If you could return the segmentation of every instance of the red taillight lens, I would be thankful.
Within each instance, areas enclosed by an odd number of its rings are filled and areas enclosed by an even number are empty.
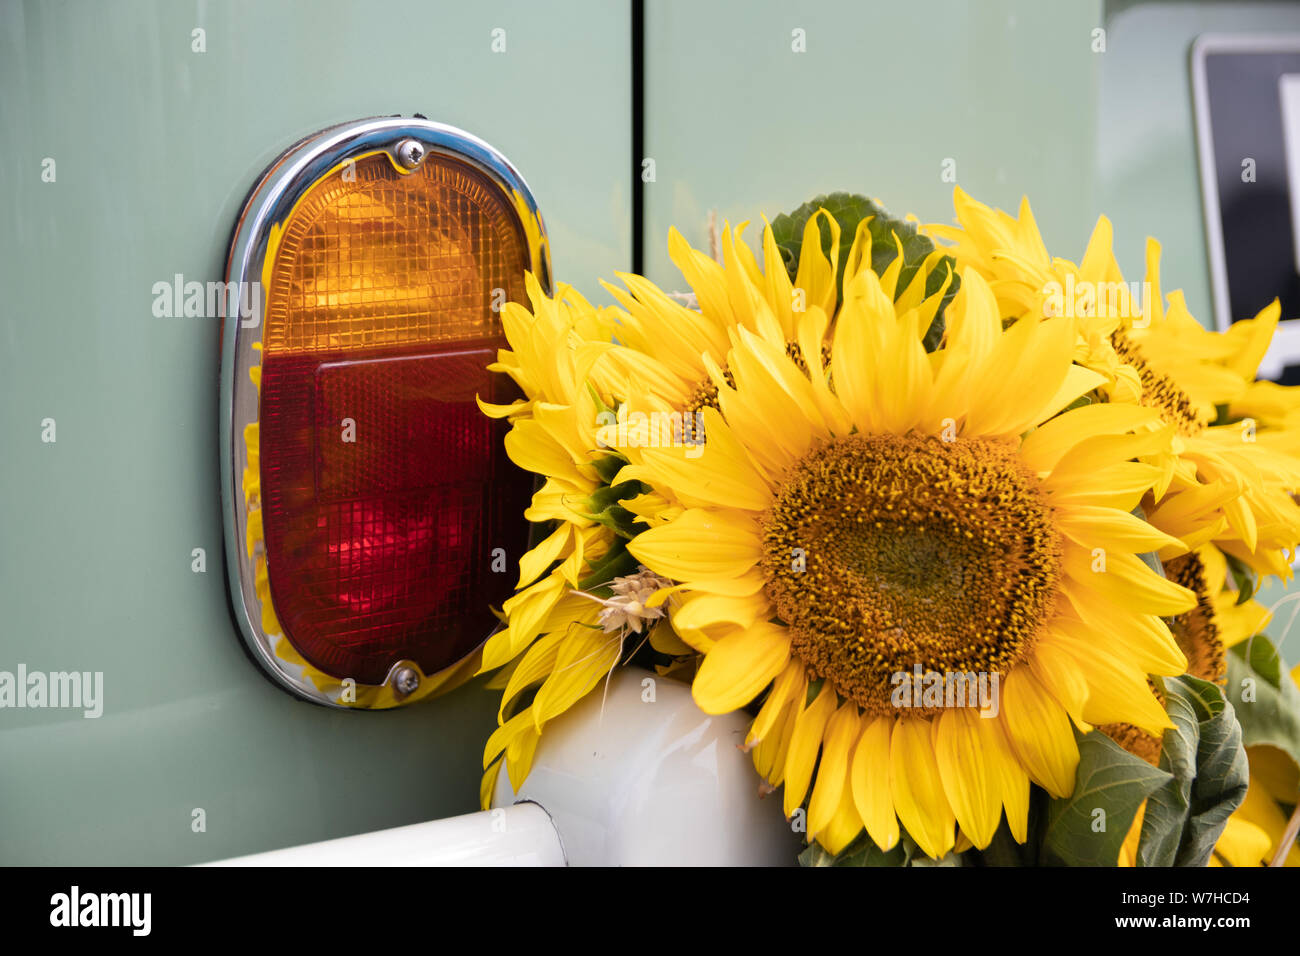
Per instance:
[[[303,196],[284,223],[270,270],[263,344],[259,422],[262,522],[271,599],[285,636],[309,664],[330,675],[372,685],[382,683],[398,661],[414,661],[428,676],[454,663],[483,641],[495,623],[489,607],[506,599],[513,583],[493,557],[498,547],[514,562],[524,549],[531,479],[508,462],[502,447],[503,425],[480,414],[474,396],[505,404],[513,397],[508,382],[485,371],[501,342],[497,309],[504,300],[521,298],[530,255],[519,221],[502,192],[473,167],[435,154],[414,172],[403,173],[381,152],[326,176]]]

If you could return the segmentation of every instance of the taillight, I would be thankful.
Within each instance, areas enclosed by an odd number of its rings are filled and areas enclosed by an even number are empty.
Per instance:
[[[501,423],[479,414],[474,397],[505,404],[514,397],[510,382],[485,370],[503,343],[498,313],[504,302],[524,298],[524,272],[532,269],[546,286],[549,267],[541,222],[527,188],[512,167],[489,146],[457,130],[422,120],[384,119],[337,126],[299,144],[272,166],[247,201],[232,247],[227,281],[261,284],[247,300],[261,305],[261,316],[227,314],[223,347],[223,461],[226,465],[228,560],[237,617],[253,652],[280,683],[313,700],[352,706],[384,707],[421,697],[474,667],[474,652],[494,628],[491,607],[508,598],[513,582],[505,571],[525,549],[530,479],[508,462],[503,452]]]

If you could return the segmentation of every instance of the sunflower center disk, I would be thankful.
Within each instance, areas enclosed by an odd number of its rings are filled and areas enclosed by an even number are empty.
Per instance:
[[[873,714],[897,713],[891,702],[895,674],[931,673],[1004,675],[1025,655],[1055,601],[1060,578],[1061,542],[1036,480],[1003,445],[971,439],[944,441],[931,436],[853,435],[815,449],[793,469],[763,521],[764,567],[768,594],[790,631],[793,649],[812,675],[827,679],[838,692]]]
[[[1111,335],[1112,346],[1120,359],[1137,370],[1142,388],[1142,405],[1161,412],[1165,420],[1173,423],[1181,436],[1194,437],[1204,431],[1208,423],[1187,394],[1169,376],[1157,371],[1146,362],[1137,346],[1122,331],[1118,330]]]

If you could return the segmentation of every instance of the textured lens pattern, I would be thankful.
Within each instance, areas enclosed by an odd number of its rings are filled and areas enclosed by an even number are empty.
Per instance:
[[[283,233],[268,295],[268,312],[263,344],[267,351],[316,351],[457,341],[493,335],[500,326],[492,305],[522,298],[527,255],[519,226],[505,196],[482,174],[466,165],[433,154],[417,171],[403,176],[384,154],[374,154],[345,166],[312,189],[296,207]]]
[[[416,172],[402,176],[382,154],[337,170],[305,195],[284,226],[273,266],[263,343],[259,428],[264,536],[272,602],[286,637],[311,665],[329,674],[367,684],[381,684],[397,661],[412,660],[428,675],[455,663],[483,640],[496,623],[489,609],[509,596],[512,580],[500,569],[515,562],[526,547],[526,525],[521,516],[531,493],[531,478],[511,465],[503,452],[504,423],[483,417],[474,399],[509,403],[517,393],[510,382],[485,370],[501,343],[497,305],[522,298],[527,251],[515,213],[493,184],[471,167],[433,155]]]
[[[510,401],[502,380],[485,372],[490,350],[459,350],[447,355],[405,356],[318,364],[314,356],[270,356],[263,369],[262,461],[266,543],[272,599],[284,630],[305,658],[325,672],[367,684],[380,683],[397,660],[412,659],[431,674],[468,653],[491,631],[494,621],[489,608],[510,596],[510,577],[492,569],[495,547],[515,558],[526,548],[526,528],[520,517],[528,502],[531,482],[504,457],[503,423],[483,417],[473,399]]]
[[[478,410],[474,395],[488,396],[494,383],[485,367],[495,359],[495,349],[468,349],[438,353],[320,364],[315,368],[314,407],[317,501],[328,502],[363,495],[398,493],[445,484],[448,476],[473,485],[490,480],[491,421]],[[340,423],[359,420],[364,424],[349,429]]]

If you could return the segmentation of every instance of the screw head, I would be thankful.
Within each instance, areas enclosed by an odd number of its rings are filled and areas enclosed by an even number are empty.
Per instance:
[[[395,154],[399,163],[409,171],[418,167],[427,155],[426,147],[418,141],[413,139],[406,139],[399,143],[395,150]]]
[[[400,667],[393,676],[393,688],[402,697],[408,696],[420,687],[420,675],[411,667]]]

